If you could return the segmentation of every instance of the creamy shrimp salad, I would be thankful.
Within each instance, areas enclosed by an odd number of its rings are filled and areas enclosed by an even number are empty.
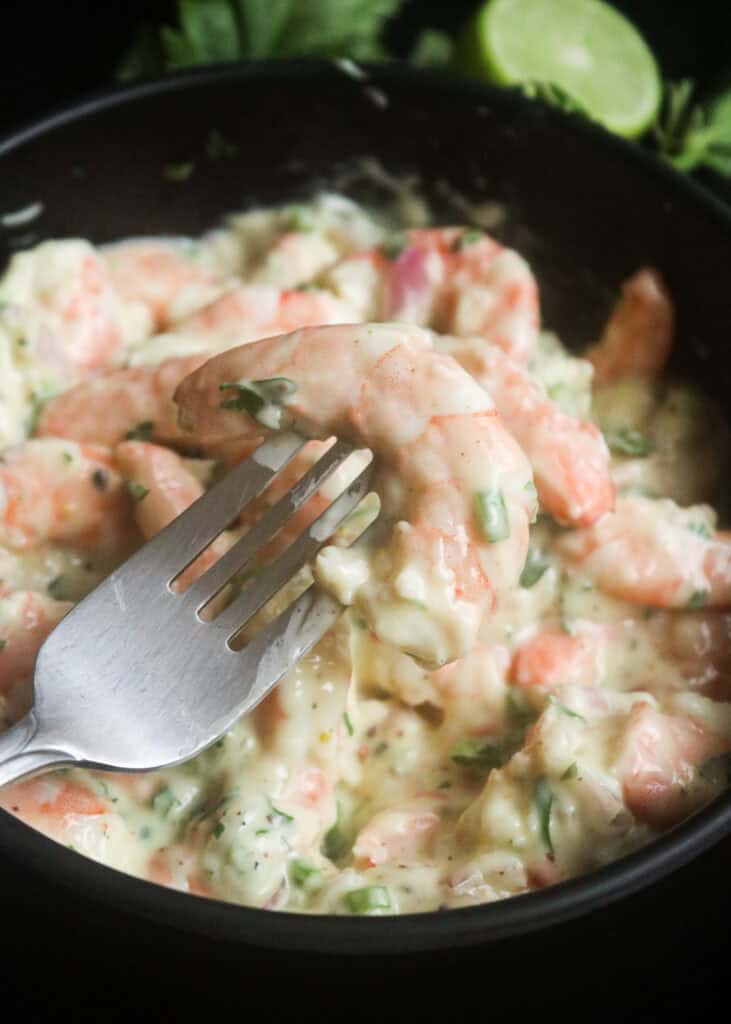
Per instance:
[[[675,332],[672,300],[658,272],[640,268],[625,282],[605,329],[577,357],[541,325],[537,284],[526,260],[474,227],[405,228],[333,194],[306,203],[244,213],[200,240],[139,239],[99,249],[82,240],[49,241],[13,256],[0,285],[0,721],[9,726],[29,709],[34,658],[46,635],[76,601],[274,430],[293,427],[311,440],[271,487],[178,580],[182,589],[224,552],[339,436],[374,454],[373,492],[292,586],[316,581],[344,603],[340,621],[249,717],[199,757],[176,768],[143,774],[114,774],[69,767],[0,791],[0,805],[57,841],[108,865],[179,890],[263,908],[337,914],[393,914],[487,903],[585,873],[645,844],[712,799],[724,788],[731,738],[731,545],[714,511],[727,428],[709,401],[663,374]],[[364,462],[358,451],[268,547],[270,559],[315,518]],[[249,565],[218,602],[229,601],[262,567]],[[261,614],[270,618],[287,603],[287,592]],[[348,545],[378,515],[366,541]]]

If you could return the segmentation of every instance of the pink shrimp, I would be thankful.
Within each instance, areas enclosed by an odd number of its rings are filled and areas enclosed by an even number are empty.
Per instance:
[[[310,291],[282,289],[266,284],[246,284],[231,289],[181,323],[178,329],[190,335],[202,334],[208,336],[215,333],[215,349],[220,351],[231,346],[312,325],[346,323],[354,318],[349,307],[326,290],[318,289]]]
[[[695,809],[698,801],[694,800],[691,785],[697,767],[706,759],[728,751],[731,747],[729,740],[704,729],[692,720],[660,713],[645,702],[633,706],[622,733],[616,769],[622,781],[625,802],[635,817],[654,826],[666,828],[679,822]]]
[[[45,595],[32,591],[18,591],[0,598],[0,696],[6,697],[10,717],[14,720],[26,712],[32,703],[32,675],[39,648],[50,632],[72,606],[70,602],[55,600]]]
[[[705,536],[693,529],[698,522],[705,523],[708,515],[707,506],[695,506],[683,509],[670,500],[656,500],[638,496],[618,497],[615,512],[608,514],[591,527],[566,534],[558,542],[559,551],[582,566],[602,590],[620,599],[661,608],[696,608],[704,605],[725,607],[731,605],[731,536],[723,533]]]
[[[105,832],[109,809],[108,804],[79,782],[68,778],[63,773],[52,773],[8,786],[0,791],[0,807],[18,817],[26,823],[59,842],[67,843],[74,829],[81,823],[86,823]]]
[[[104,249],[104,257],[112,284],[126,300],[139,302],[149,309],[155,329],[162,330],[172,322],[213,300],[225,286],[223,278],[183,256],[180,247],[169,243],[145,239],[117,244]]]
[[[134,515],[144,537],[149,539],[186,509],[203,494],[203,487],[177,454],[165,448],[145,442],[125,442],[115,449],[115,459],[123,475],[140,489],[134,504]],[[184,590],[230,547],[231,541],[228,535],[222,534],[189,566],[175,582],[174,589]]]
[[[353,854],[356,866],[365,868],[378,866],[405,858],[411,859],[442,822],[440,813],[446,801],[445,793],[434,792],[421,795],[379,811],[370,820],[358,833],[353,846]]]
[[[653,379],[664,369],[672,348],[675,320],[673,303],[661,276],[653,269],[643,268],[622,284],[622,293],[605,327],[598,344],[588,350],[585,357],[594,365],[596,384],[605,384],[624,376],[632,376]]]
[[[108,371],[94,376],[56,397],[45,405],[36,430],[39,437],[64,437],[83,443],[105,444],[111,447],[123,441],[128,433],[142,427],[156,440],[165,443],[174,443],[182,438],[177,423],[177,410],[172,401],[172,396],[180,381],[205,361],[205,355],[169,358],[158,365]]]
[[[487,234],[453,227],[426,230],[417,228],[406,233],[406,246],[388,268],[385,284],[383,318],[432,326],[436,331],[463,336],[477,336],[492,342],[523,363],[531,356],[536,344],[539,319],[538,292],[535,280],[527,264],[517,253],[500,245]]]
[[[396,525],[353,596],[377,636],[436,666],[461,655],[472,647],[499,594],[513,588],[522,570],[535,503],[528,487],[531,472],[523,453],[504,428],[486,393],[450,358],[433,353],[429,334],[407,325],[365,325],[308,329],[232,349],[213,359],[183,382],[174,396],[181,409],[181,423],[202,443],[261,434],[262,427],[244,412],[222,410],[220,384],[250,379],[289,378],[298,389],[287,401],[284,417],[309,436],[340,436],[372,449],[381,458],[380,490],[385,517]],[[330,547],[318,557],[318,572],[336,589],[340,560],[351,553]]]
[[[606,632],[598,628],[575,634],[568,634],[547,630],[537,634],[518,649],[514,656],[510,673],[511,681],[523,691],[531,702],[542,706],[547,695],[561,686],[575,684],[587,686],[599,685],[602,678]]]
[[[576,526],[590,525],[614,507],[615,492],[610,473],[610,455],[602,434],[595,424],[567,414],[548,398],[539,384],[533,380],[527,371],[499,348],[479,340],[439,337],[435,339],[435,348],[451,355],[489,392],[508,428],[526,453],[532,465],[541,505],[559,522]]]
[[[113,287],[102,258],[88,243],[77,241],[47,242],[13,258],[5,280],[8,292],[8,308],[5,314],[6,321],[23,341],[25,356],[63,382],[73,382],[94,369],[108,365],[126,340],[122,302]]]
[[[126,551],[134,536],[128,503],[120,477],[113,467],[109,451],[99,446],[87,446],[55,439],[29,440],[4,452],[0,464],[0,543],[21,551],[52,542]]]

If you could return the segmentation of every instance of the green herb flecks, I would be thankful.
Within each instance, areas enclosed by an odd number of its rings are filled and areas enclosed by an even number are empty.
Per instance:
[[[708,589],[701,589],[693,592],[686,605],[689,610],[697,610],[702,608],[706,605],[710,592]]]
[[[345,894],[344,900],[350,912],[357,915],[363,915],[380,910],[389,910],[392,905],[388,889],[382,886],[370,886],[355,890]]]
[[[485,236],[481,230],[474,228],[465,228],[455,241],[452,247],[454,251],[459,252],[482,240]]]
[[[458,765],[483,774],[487,774],[494,769],[500,767],[504,760],[504,751],[492,740],[480,738],[467,737],[459,741],[454,747],[450,756],[452,761]]]
[[[561,781],[566,781],[574,779],[578,776],[578,766],[576,762],[572,762],[566,769],[561,776]]]
[[[284,415],[282,406],[297,392],[297,384],[289,378],[279,377],[259,380],[219,383],[219,391],[236,391],[236,397],[224,399],[220,404],[221,409],[242,411],[247,413],[268,429],[276,430],[281,428]]]
[[[706,167],[725,177],[731,176],[731,90],[727,90],[708,103],[697,103],[694,98],[695,84],[689,78],[676,82],[667,82],[663,107],[652,134],[661,155],[677,169],[683,171],[691,171],[701,167]]]
[[[613,453],[632,457],[643,458],[648,456],[656,450],[655,442],[650,438],[630,428],[617,428],[619,429],[603,431],[608,446]]]
[[[393,261],[397,260],[408,246],[408,236],[403,232],[393,232],[382,244],[382,250],[387,259]]]
[[[562,702],[552,694],[549,694],[548,701],[549,705],[569,717],[585,722],[587,721],[584,716],[574,711]]]
[[[539,825],[539,831],[542,841],[549,851],[553,854],[553,847],[551,835],[551,817],[554,800],[554,795],[546,778],[541,776],[535,783],[533,798]]]
[[[510,526],[507,509],[502,491],[498,489],[490,489],[492,490],[475,492],[473,499],[474,514],[481,533],[488,542],[493,543],[499,542],[508,538],[510,534]]]
[[[687,529],[691,532],[705,539],[712,539],[714,535],[714,532],[710,526],[705,522],[701,520],[691,522],[687,525]]]
[[[67,582],[63,574],[59,574],[50,581],[47,586],[47,591],[50,597],[57,601],[68,600],[68,591]]]
[[[7,645],[7,640],[5,639],[0,639],[0,653]]]
[[[128,431],[125,435],[126,440],[148,441],[152,438],[155,424],[151,421],[142,421]]]
[[[136,481],[128,480],[125,483],[125,488],[132,499],[135,503],[139,503],[141,501],[149,494],[149,489],[143,485]]]
[[[299,858],[295,858],[290,862],[289,869],[290,878],[293,884],[298,888],[308,891],[313,891],[320,887],[321,883],[321,872],[306,861]]]
[[[305,234],[313,232],[317,226],[314,214],[311,208],[305,205],[299,204],[295,204],[286,208],[285,215],[288,227],[293,232]]]
[[[163,786],[155,795],[152,800],[152,806],[156,813],[164,817],[168,815],[174,804],[178,802],[175,797],[173,792],[170,786]]]
[[[218,821],[213,830],[213,835],[217,840],[222,836],[226,828],[225,824],[221,821]]]
[[[521,588],[529,589],[534,586],[542,577],[549,567],[549,561],[539,549],[530,546],[527,554],[525,564],[519,580]]]
[[[270,800],[270,806],[271,810],[267,817],[267,821],[271,824],[277,826],[286,825],[294,821],[294,817],[274,806]]]
[[[343,713],[343,719],[348,735],[352,737],[354,734],[354,727],[347,711]]]

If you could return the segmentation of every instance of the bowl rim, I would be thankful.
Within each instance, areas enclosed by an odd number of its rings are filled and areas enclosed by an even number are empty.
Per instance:
[[[491,942],[537,931],[601,908],[634,893],[679,868],[731,832],[731,788],[677,826],[635,852],[587,874],[538,891],[471,907],[388,916],[388,927],[378,918],[268,911],[193,895],[149,882],[71,851],[4,811],[0,811],[0,853],[72,891],[80,890],[97,904],[120,907],[145,920],[201,936],[279,950],[353,955],[421,952]],[[731,237],[731,209],[702,185],[686,177],[642,147],[614,135],[577,114],[569,114],[524,96],[519,90],[492,87],[482,82],[430,69],[416,69],[400,63],[380,64],[357,62],[366,77],[355,84],[386,89],[416,81],[443,94],[553,119],[558,131],[588,134],[592,142],[634,163],[640,172],[661,179],[662,185],[709,218]],[[0,159],[46,134],[120,106],[158,95],[223,84],[235,87],[253,78],[284,82],[303,78],[341,81],[341,76],[354,77],[338,61],[295,59],[233,62],[176,72],[165,77],[98,90],[33,119],[0,138]]]

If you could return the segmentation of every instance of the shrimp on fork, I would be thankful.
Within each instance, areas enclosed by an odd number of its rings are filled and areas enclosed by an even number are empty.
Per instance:
[[[535,505],[529,462],[506,430],[486,393],[451,358],[434,353],[430,336],[420,329],[396,323],[306,329],[233,349],[209,361],[181,384],[175,395],[183,425],[202,444],[261,435],[263,425],[247,413],[233,408],[221,386],[235,390],[269,378],[288,382],[281,411],[281,426],[289,423],[309,437],[337,436],[373,450],[381,463],[375,488],[381,498],[385,523],[392,526],[389,539],[370,558],[364,553],[329,547],[316,559],[316,575],[347,604],[356,603],[378,637],[436,667],[471,650],[500,595],[515,587],[524,563]]]

